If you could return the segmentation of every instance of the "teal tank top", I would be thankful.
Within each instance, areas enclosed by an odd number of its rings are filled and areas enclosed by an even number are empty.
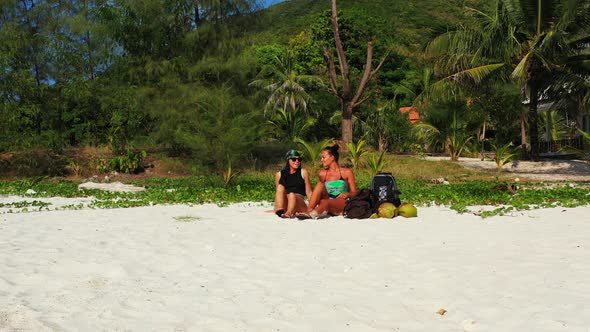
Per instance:
[[[324,183],[326,190],[328,194],[331,199],[335,198],[342,193],[347,193],[350,191],[349,188],[348,183],[343,179],[341,173],[340,175],[340,179],[331,181],[324,181]]]

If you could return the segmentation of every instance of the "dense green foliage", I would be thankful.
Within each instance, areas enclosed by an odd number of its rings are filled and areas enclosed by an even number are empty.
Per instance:
[[[562,0],[544,1],[538,0],[496,0],[490,9],[482,11],[471,9],[475,20],[473,24],[465,25],[437,37],[428,46],[426,54],[432,57],[436,63],[435,68],[442,79],[433,86],[431,97],[435,95],[444,98],[455,98],[477,96],[483,91],[479,83],[489,81],[503,82],[509,80],[519,85],[528,101],[527,117],[532,160],[539,160],[538,127],[539,105],[545,103],[562,104],[559,108],[563,111],[584,111],[588,103],[589,93],[588,75],[589,71],[590,49],[590,2],[582,0],[578,1]],[[572,105],[566,106],[572,100],[577,100]]]
[[[321,47],[334,48],[329,1],[290,0],[263,10],[257,0],[179,1],[98,0],[59,2],[44,0],[0,1],[0,152],[26,150],[36,151],[16,156],[27,160],[0,161],[2,167],[20,168],[19,175],[34,176],[39,168],[46,176],[67,174],[70,161],[59,157],[65,147],[106,146],[122,160],[131,153],[156,150],[191,160],[197,171],[223,170],[230,164],[251,167],[234,161],[268,161],[260,146],[294,146],[297,139],[312,143],[340,137],[339,100],[328,92],[326,66]],[[339,0],[338,4],[341,35],[355,85],[363,70],[368,40],[375,43],[373,66],[386,56],[383,66],[363,94],[368,100],[354,112],[354,139],[364,137],[369,147],[383,151],[441,151],[465,153],[483,137],[484,128],[494,128],[496,145],[519,140],[523,106],[517,78],[514,85],[499,81],[472,80],[452,102],[432,97],[433,82],[445,82],[445,76],[455,69],[499,59],[516,66],[520,58],[508,58],[513,47],[498,55],[488,48],[476,53],[463,49],[458,58],[448,59],[448,53],[426,60],[422,51],[433,38],[460,27],[478,37],[466,45],[512,45],[502,24],[487,26],[484,13],[495,13],[505,1],[493,3],[477,0]],[[577,33],[572,37],[585,37],[589,26],[578,14],[565,23],[576,26],[575,31],[544,26],[542,32],[560,31],[559,40],[539,48],[554,79],[539,88],[548,89],[552,97],[566,100],[563,87],[576,94],[564,109],[577,116],[588,102],[588,82],[579,79],[589,72],[586,64],[569,71],[567,60],[575,55],[582,61],[588,54],[572,51],[583,48],[584,40],[565,45],[569,31]],[[414,104],[433,128],[437,128],[439,135],[419,144],[405,117],[396,109]],[[528,6],[517,23],[535,21]],[[588,0],[575,0],[581,14],[589,9]],[[523,33],[521,47],[538,36]],[[38,158],[40,151],[51,151],[51,158]],[[452,136],[460,130],[465,137]],[[448,149],[459,144],[466,148]]]
[[[44,0],[3,1],[0,12],[0,151],[33,148],[61,149],[68,146],[109,145],[116,152],[125,152],[129,146],[160,143],[174,151],[200,155],[210,142],[202,138],[208,130],[225,134],[225,141],[236,142],[242,138],[229,128],[251,128],[249,120],[261,125],[265,121],[256,118],[265,97],[258,98],[254,87],[249,85],[268,61],[261,50],[275,47],[284,50],[290,47],[297,56],[296,65],[301,74],[321,74],[323,60],[318,44],[319,33],[330,34],[326,13],[328,3],[317,1],[289,1],[258,12],[259,4],[252,0],[198,1],[188,3],[173,1],[96,0],[55,4]],[[341,2],[346,35],[354,61],[362,61],[362,47],[368,37],[373,35],[404,40],[420,35],[424,42],[433,31],[458,22],[453,14],[460,3],[434,0],[426,13],[403,2],[391,1]],[[334,109],[334,100],[321,106],[321,89],[315,88],[313,106],[319,119],[327,119],[332,115],[319,113]],[[401,20],[384,14],[383,8],[393,6],[402,14]],[[267,130],[245,141],[262,141],[273,138]],[[222,126],[209,120],[220,115],[235,120]],[[232,150],[219,153],[237,158]],[[402,33],[397,33],[394,25],[403,26]],[[215,163],[217,154],[205,163]],[[329,134],[330,130],[322,130],[319,135]],[[391,71],[400,66],[392,63]],[[417,23],[419,15],[427,16]]]

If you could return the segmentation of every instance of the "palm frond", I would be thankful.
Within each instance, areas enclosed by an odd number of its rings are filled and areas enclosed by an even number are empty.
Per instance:
[[[436,102],[440,101],[449,100],[455,100],[460,97],[464,95],[463,86],[458,82],[449,78],[445,78],[447,79],[442,79],[434,83],[424,90],[415,100],[415,104],[424,104],[427,100]]]
[[[385,155],[385,151],[382,151],[377,157],[375,153],[370,154],[367,159],[367,165],[369,166],[370,172],[371,177],[373,177],[379,173],[383,171],[383,170],[387,164],[384,157]]]
[[[464,78],[468,78],[473,82],[477,84],[481,83],[484,80],[490,76],[491,74],[496,72],[500,69],[504,68],[507,65],[503,63],[492,63],[494,64],[489,64],[467,69],[461,72],[455,73],[457,74],[452,75],[454,80],[460,81],[466,79]]]
[[[532,52],[528,52],[519,62],[513,71],[511,75],[512,78],[521,83],[523,83],[527,80],[528,76],[528,69],[530,66],[530,59],[532,56]]]
[[[558,20],[556,26],[556,30],[565,30],[573,24],[575,23],[579,9],[579,0],[563,0],[558,2],[558,6],[557,10],[559,11]]]
[[[396,96],[399,95],[403,95],[407,96],[411,98],[415,98],[416,94],[412,89],[403,84],[399,84],[394,88],[394,92]]]
[[[496,63],[479,66],[460,71],[446,77],[445,77],[425,88],[424,92],[416,99],[420,102],[423,98],[427,97],[436,101],[447,100],[454,100],[465,95],[464,90],[472,88],[472,85],[476,85],[496,74],[498,78],[503,79],[502,69],[507,68],[506,63]]]
[[[413,134],[420,140],[425,140],[427,141],[431,139],[440,133],[439,129],[432,125],[427,123],[420,123],[415,125],[412,129]]]
[[[330,138],[314,143],[308,142],[298,137],[294,139],[294,142],[300,144],[304,149],[303,153],[307,160],[311,161],[313,169],[319,167],[320,162],[319,157],[323,149],[329,145],[334,144],[334,139]]]

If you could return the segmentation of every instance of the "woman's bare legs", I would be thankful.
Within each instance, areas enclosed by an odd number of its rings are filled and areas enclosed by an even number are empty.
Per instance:
[[[314,188],[314,189],[310,198],[309,203],[307,210],[308,213],[315,209],[323,198],[327,198],[328,196],[323,182],[318,182]]]
[[[298,212],[303,212],[307,211],[307,206],[302,196],[298,194],[294,193],[290,193],[288,194],[287,195],[287,211],[282,215],[285,217],[289,218],[294,217],[295,213]]]
[[[333,199],[322,199],[319,204],[315,209],[318,216],[324,216],[327,212],[331,215],[339,215],[343,213],[346,204],[346,200],[342,198],[335,198]]]
[[[346,204],[346,200],[341,198],[330,199],[322,182],[318,182],[313,191],[309,203],[306,213],[297,213],[298,216],[305,217],[322,217],[328,214],[335,215],[340,215],[343,211]]]
[[[285,187],[282,185],[278,185],[276,189],[275,198],[274,211],[277,215],[281,216],[287,208],[287,197],[285,193]]]

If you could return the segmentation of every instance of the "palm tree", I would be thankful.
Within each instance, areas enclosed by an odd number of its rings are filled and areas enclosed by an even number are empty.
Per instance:
[[[431,105],[425,114],[423,122],[415,124],[412,129],[414,135],[418,141],[426,145],[432,151],[443,151],[449,154],[452,161],[457,161],[463,152],[468,151],[469,143],[473,139],[477,129],[480,124],[477,114],[468,114],[466,110],[456,103],[439,104]]]
[[[310,96],[305,89],[305,85],[314,86],[319,86],[323,84],[319,77],[311,75],[302,75],[297,72],[295,65],[295,59],[292,51],[287,51],[281,56],[275,57],[273,64],[262,69],[259,76],[263,77],[252,82],[251,85],[261,88],[270,93],[266,101],[265,111],[277,109],[281,109],[286,112],[295,112],[296,109],[300,109],[305,113],[307,113]]]
[[[494,9],[489,13],[468,7],[468,12],[473,15],[475,24],[442,35],[434,39],[426,49],[426,54],[437,59],[435,71],[444,77],[431,87],[431,95],[438,97],[455,97],[465,93],[465,88],[472,88],[484,80],[494,78],[511,80],[518,83],[524,92],[529,105],[527,114],[531,147],[531,158],[536,161],[539,159],[537,110],[539,99],[547,97],[547,91],[570,82],[583,80],[583,75],[588,75],[588,69],[582,66],[590,59],[588,52],[590,43],[590,4],[588,0],[497,0]]]

